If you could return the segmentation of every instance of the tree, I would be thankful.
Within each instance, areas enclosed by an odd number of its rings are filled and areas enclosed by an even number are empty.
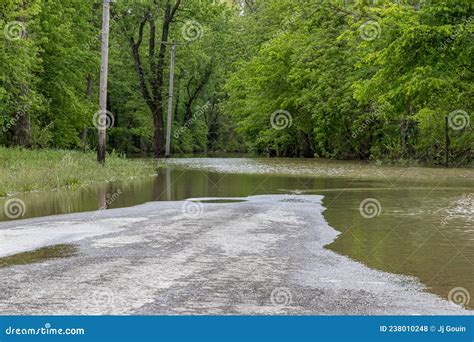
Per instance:
[[[176,0],[173,6],[168,0],[165,5],[163,21],[161,31],[161,41],[158,42],[159,47],[157,56],[156,51],[157,42],[156,39],[156,28],[155,15],[151,7],[145,8],[141,17],[138,29],[138,38],[130,37],[130,46],[134,62],[135,68],[138,77],[142,95],[152,114],[154,126],[154,135],[153,139],[154,145],[154,154],[156,158],[164,156],[165,150],[165,137],[163,101],[165,59],[170,31],[170,27],[180,6],[181,0]],[[144,37],[144,30],[147,23],[149,27],[148,60],[148,71],[146,75],[140,54],[140,50]]]
[[[43,98],[37,90],[38,79],[34,75],[40,71],[41,60],[38,54],[39,50],[39,43],[33,39],[33,34],[38,30],[38,15],[40,11],[40,1],[31,1],[27,3],[17,0],[10,0],[0,3],[0,26],[2,30],[0,37],[0,63],[2,72],[0,76],[1,83],[0,88],[0,109],[2,128],[1,142],[8,145],[31,146],[32,123],[36,118],[34,113],[43,107]]]

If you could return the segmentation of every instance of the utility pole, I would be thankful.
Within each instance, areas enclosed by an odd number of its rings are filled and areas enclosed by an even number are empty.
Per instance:
[[[449,128],[448,121],[449,119],[447,115],[445,118],[445,167],[449,167],[449,157],[450,145],[449,132]]]
[[[170,51],[171,55],[170,66],[170,73],[169,88],[168,103],[167,120],[167,124],[166,147],[165,156],[167,159],[170,155],[171,135],[172,108],[173,100],[174,75],[174,71],[175,57],[176,44],[172,43]]]
[[[107,108],[107,87],[108,65],[109,34],[110,20],[110,0],[103,0],[103,14],[102,21],[101,44],[102,45],[101,52],[100,86],[99,105],[98,140],[98,144],[97,159],[101,164],[105,164],[106,138],[106,130],[107,116],[106,112]]]

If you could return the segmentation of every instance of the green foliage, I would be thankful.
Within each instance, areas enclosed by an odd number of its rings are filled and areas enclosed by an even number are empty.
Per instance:
[[[17,148],[0,148],[0,197],[15,192],[58,189],[59,188],[85,186],[97,182],[102,183],[112,181],[123,180],[141,175],[146,176],[154,174],[156,166],[154,162],[143,160],[128,160],[112,153],[107,156],[107,165],[103,166],[96,162],[96,155],[92,153],[82,153],[77,151],[57,150],[51,150],[45,149],[33,151]]]
[[[26,117],[42,108],[44,100],[36,88],[38,80],[34,75],[41,71],[39,54],[39,42],[31,38],[38,25],[38,14],[40,10],[40,1],[33,1],[7,0],[0,3],[0,25],[2,29],[0,37],[0,67],[1,71],[0,78],[1,83],[0,90],[0,121],[2,125],[0,143],[9,143],[18,144],[22,143],[30,128],[25,122]]]
[[[80,146],[79,134],[82,130],[92,119],[92,115],[95,111],[92,100],[86,98],[87,76],[96,72],[99,59],[98,52],[90,43],[93,36],[98,34],[93,24],[93,17],[94,11],[93,2],[75,1],[66,3],[61,1],[48,1],[42,4],[39,19],[40,26],[37,33],[41,48],[39,55],[43,62],[43,68],[38,86],[39,90],[47,100],[48,106],[38,121],[38,125],[43,128],[49,126],[54,146],[61,148]]]
[[[471,127],[473,120],[474,3],[469,0],[448,0],[311,1],[278,0],[250,1],[243,8],[227,5],[235,2],[188,0],[182,2],[169,28],[168,43],[177,42],[173,115],[173,134],[172,149],[175,154],[214,151],[249,151],[272,156],[350,158],[385,160],[416,160],[433,164],[444,163],[446,149],[445,120],[448,116],[449,153],[453,164],[472,164],[473,131]],[[92,120],[97,107],[102,1],[4,0],[0,5],[0,22],[3,34],[9,26],[20,28],[20,35],[15,40],[5,34],[0,35],[0,144],[8,146],[75,148],[93,149],[97,141],[97,130]],[[157,45],[155,57],[150,55],[151,21],[155,24],[155,42],[161,44],[163,16],[168,1],[142,1],[125,0],[112,3],[109,61],[108,109],[113,115],[113,126],[108,129],[108,150],[128,154],[148,153],[152,151],[155,125],[151,108],[159,102],[156,92],[151,104],[144,97],[131,49],[131,41],[137,42],[141,23],[143,41],[137,52],[143,66],[145,83],[151,89],[156,78]],[[169,65],[169,44],[162,66],[163,75],[161,112],[166,113]]]
[[[237,60],[235,70],[225,85],[230,97],[225,106],[239,124],[239,130],[244,133],[249,147],[259,152],[269,150],[287,156],[304,155],[306,140],[298,137],[310,135],[310,148],[315,155],[337,158],[416,159],[433,163],[443,163],[445,144],[445,118],[458,109],[468,113],[462,119],[472,120],[473,96],[473,3],[465,0],[420,2],[395,2],[389,1],[341,3],[327,2],[301,3],[288,0],[270,0],[258,3],[253,12],[237,20],[247,36],[258,35],[249,39],[248,54]],[[459,163],[472,162],[472,129],[467,125],[459,129],[449,128],[451,157]],[[279,109],[290,111],[293,121],[292,127],[276,131],[270,124],[271,113]]]

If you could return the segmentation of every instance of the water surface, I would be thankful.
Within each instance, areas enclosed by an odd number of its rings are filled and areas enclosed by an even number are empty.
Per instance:
[[[416,276],[434,293],[447,298],[450,290],[456,287],[463,287],[474,297],[474,173],[472,169],[445,169],[382,167],[356,162],[341,162],[292,159],[232,159],[206,158],[201,159],[173,159],[161,164],[157,177],[140,177],[130,182],[105,184],[77,190],[64,190],[23,194],[17,197],[24,201],[26,210],[23,218],[74,212],[96,210],[101,207],[118,208],[154,201],[179,200],[198,197],[223,197],[222,203],[229,202],[229,198],[263,194],[324,194],[325,217],[330,225],[342,233],[328,248],[364,263],[373,268],[394,273]],[[375,212],[360,211],[361,202],[368,201],[375,204]],[[8,220],[4,213],[0,213],[0,220]],[[468,306],[474,309],[474,298]]]

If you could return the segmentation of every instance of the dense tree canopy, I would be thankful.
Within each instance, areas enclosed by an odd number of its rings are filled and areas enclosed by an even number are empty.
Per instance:
[[[236,118],[250,148],[259,152],[287,156],[306,156],[314,154],[321,156],[338,158],[415,159],[440,163],[445,153],[445,120],[447,116],[450,144],[449,153],[459,162],[472,160],[473,134],[469,124],[472,118],[473,94],[473,31],[473,2],[464,0],[448,1],[312,1],[272,0],[256,3],[250,15],[242,19],[245,35],[254,35],[248,50],[253,52],[239,61],[226,86],[229,96],[226,106],[227,111]]]
[[[470,0],[258,0],[249,1],[181,0],[121,0],[112,3],[108,100],[108,149],[130,154],[153,152],[161,157],[164,143],[168,92],[169,56],[172,43],[176,44],[172,147],[174,153],[217,151],[252,152],[271,156],[349,158],[380,160],[415,160],[442,165],[448,152],[452,164],[471,164],[474,137],[472,129],[473,115],[474,3]],[[3,0],[0,5],[0,79],[0,144],[11,146],[95,149],[97,140],[97,112],[102,0]]]

